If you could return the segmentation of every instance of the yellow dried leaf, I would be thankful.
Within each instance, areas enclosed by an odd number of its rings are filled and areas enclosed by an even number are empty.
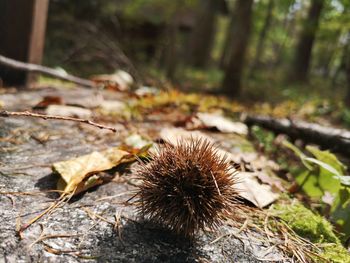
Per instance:
[[[86,190],[92,187],[103,183],[103,180],[97,176],[93,176],[93,180],[88,180],[90,176],[98,172],[110,169],[122,163],[128,162],[134,160],[134,156],[125,151],[120,150],[117,146],[100,152],[95,151],[95,152],[66,161],[58,162],[53,164],[53,170],[60,174],[61,177],[58,183],[58,189],[62,190],[66,193],[69,193],[75,190],[75,194]]]

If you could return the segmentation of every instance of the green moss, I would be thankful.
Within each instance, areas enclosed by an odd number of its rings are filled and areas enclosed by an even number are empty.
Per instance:
[[[348,251],[341,245],[337,244],[333,244],[325,247],[322,256],[323,257],[331,262],[340,263],[350,263],[350,256]]]
[[[288,205],[277,205],[273,206],[272,210],[274,214],[283,220],[300,236],[307,239],[323,248],[323,252],[320,256],[332,262],[340,262],[338,263],[350,262],[350,255],[346,249],[342,245],[339,238],[334,234],[332,225],[323,217],[314,213],[299,203]]]
[[[302,205],[297,203],[298,204],[286,205],[278,205],[274,206],[274,211],[275,209],[277,215],[282,219],[299,235],[305,238],[307,238],[314,243],[333,243],[340,244],[340,241],[333,232],[332,226],[329,222],[319,215],[314,214],[313,212],[306,208]]]

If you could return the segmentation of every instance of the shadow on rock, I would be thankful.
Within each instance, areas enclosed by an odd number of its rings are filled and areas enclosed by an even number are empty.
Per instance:
[[[104,236],[99,242],[96,253],[99,255],[98,262],[127,262],[162,263],[187,263],[198,262],[199,252],[189,240],[175,236],[174,234],[149,222],[144,222],[138,223],[129,221],[121,229],[121,239],[116,231],[109,236]]]
[[[49,192],[50,191],[53,190],[57,189],[57,184],[59,177],[60,176],[55,173],[51,173],[42,177],[35,183],[35,187],[39,188],[41,192],[42,191],[47,191],[46,194],[46,196],[51,199],[55,199],[59,197],[59,193],[55,192]]]

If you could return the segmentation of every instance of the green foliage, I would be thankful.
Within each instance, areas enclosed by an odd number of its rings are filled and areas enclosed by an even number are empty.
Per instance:
[[[345,233],[344,240],[347,240],[350,236],[350,189],[347,187],[342,187],[337,194],[331,208],[331,218],[336,224],[340,226],[343,233]]]
[[[311,158],[301,153],[297,153],[305,166],[308,170],[303,172],[296,177],[297,183],[302,186],[303,190],[308,193],[309,196],[314,197],[321,197],[327,192],[334,194],[337,194],[341,186],[342,179],[347,179],[342,175],[344,171],[344,166],[338,160],[334,155],[327,151],[321,151],[314,147],[308,146],[307,150],[313,154],[316,158]]]
[[[309,157],[289,142],[285,141],[283,145],[292,150],[301,160],[306,169],[296,176],[296,180],[297,182],[305,193],[314,198],[320,198],[325,196],[325,194],[329,194],[335,199],[331,203],[331,218],[340,228],[345,235],[345,239],[350,236],[350,176],[344,175],[346,169],[345,165],[340,162],[335,155],[327,151],[322,151],[315,147],[309,146],[306,147],[307,151],[311,153],[315,158]]]
[[[271,132],[264,129],[258,126],[253,126],[251,130],[253,136],[256,138],[260,145],[264,147],[264,149],[267,153],[271,153],[275,151],[276,150],[276,146],[274,145],[275,135]]]
[[[198,69],[187,67],[183,69],[182,76],[182,80],[184,84],[184,86],[189,86],[194,89],[199,88],[202,90],[210,90],[214,87],[215,87],[219,86],[221,81],[223,77],[223,72],[217,69],[213,68],[205,70]]]
[[[344,124],[348,127],[350,127],[350,109],[346,108],[342,111],[341,118]]]
[[[195,7],[197,0],[182,0],[178,1],[158,0],[134,0],[132,1],[127,1],[121,6],[120,11],[123,12],[124,16],[128,17],[129,19],[142,21],[143,20],[157,24],[167,22],[174,16],[177,11]]]

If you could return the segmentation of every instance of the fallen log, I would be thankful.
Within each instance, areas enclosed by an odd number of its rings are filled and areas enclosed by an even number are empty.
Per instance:
[[[295,120],[285,119],[277,119],[272,117],[266,116],[249,116],[249,115],[243,118],[245,123],[250,127],[256,125],[272,131],[275,133],[288,135],[292,139],[302,139],[303,141],[317,144],[324,148],[330,149],[332,151],[346,154],[350,154],[350,131],[344,129],[340,129],[329,127],[322,126],[318,124]]]
[[[21,62],[10,58],[0,55],[0,64],[18,70],[36,73],[39,73],[45,75],[62,80],[71,82],[82,86],[89,87],[96,87],[96,84],[92,81],[85,79],[80,78],[61,71],[57,70],[47,67],[35,64]]]

